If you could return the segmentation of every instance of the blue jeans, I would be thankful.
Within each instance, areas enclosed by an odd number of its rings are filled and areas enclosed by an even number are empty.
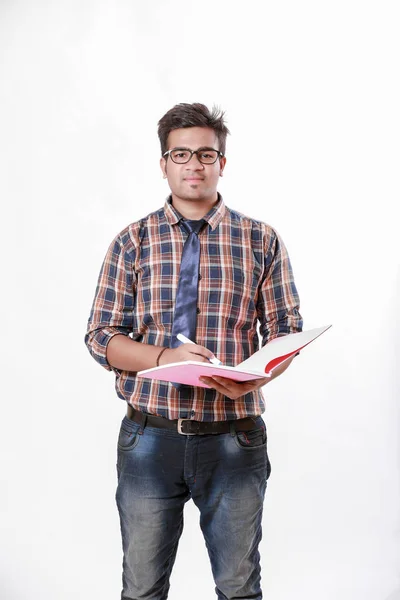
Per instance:
[[[148,427],[143,428],[127,417],[123,417],[118,442],[118,460],[117,464],[118,482],[116,498],[120,518],[123,552],[123,587],[121,600],[165,600],[168,596],[170,576],[183,526],[184,505],[191,497],[200,511],[200,524],[209,554],[218,600],[260,600],[262,596],[260,584],[260,558],[258,547],[261,537],[261,526],[263,503],[270,467],[268,458],[265,426],[262,417],[255,417],[255,429],[244,433],[234,431],[224,434],[186,436],[172,430]]]

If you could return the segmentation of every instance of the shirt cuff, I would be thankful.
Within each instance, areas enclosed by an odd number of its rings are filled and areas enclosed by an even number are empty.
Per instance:
[[[121,328],[121,329],[113,327],[106,327],[86,334],[85,338],[85,342],[92,357],[104,368],[109,371],[113,371],[118,374],[121,374],[121,370],[114,367],[108,362],[106,353],[108,344],[115,335],[123,335],[128,336],[129,334],[125,329]]]

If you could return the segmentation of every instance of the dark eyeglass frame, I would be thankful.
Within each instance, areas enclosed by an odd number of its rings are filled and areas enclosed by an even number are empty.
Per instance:
[[[192,158],[194,153],[201,164],[210,165],[215,164],[218,159],[224,157],[223,153],[213,148],[207,147],[202,147],[196,150],[192,150],[188,148],[184,147],[177,147],[167,151],[163,154],[163,158],[168,155],[172,161],[176,164],[187,164]],[[189,152],[190,156],[187,161],[181,162],[176,161],[172,158],[171,153],[178,151],[182,151]],[[207,151],[212,151],[217,153],[216,159],[212,162],[203,162],[198,154],[202,152]]]

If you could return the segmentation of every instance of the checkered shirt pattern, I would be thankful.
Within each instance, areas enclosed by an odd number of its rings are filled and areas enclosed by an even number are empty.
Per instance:
[[[172,384],[138,377],[135,372],[122,371],[111,366],[106,359],[107,344],[114,335],[124,334],[136,341],[159,346],[169,346],[182,251],[186,236],[179,225],[181,217],[168,198],[163,208],[130,225],[117,235],[109,247],[101,269],[85,338],[90,353],[104,368],[115,372],[117,395],[138,410],[170,419],[187,418],[202,421],[223,421],[262,414],[265,409],[263,394],[260,389],[233,400],[214,390],[197,387],[190,388],[182,397]],[[235,366],[259,349],[259,340],[264,345],[276,337],[302,331],[302,320],[299,310],[299,300],[287,251],[279,235],[270,226],[227,208],[220,195],[218,203],[204,218],[208,224],[199,234],[201,249],[196,342],[210,350],[226,365]]]

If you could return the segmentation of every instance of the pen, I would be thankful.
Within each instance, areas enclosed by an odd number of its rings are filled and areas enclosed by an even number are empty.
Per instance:
[[[182,342],[184,343],[188,343],[193,344],[195,343],[182,334],[180,333],[177,334],[177,339]],[[218,359],[215,357],[211,359],[208,359],[210,362],[216,365],[222,365],[222,362]]]

